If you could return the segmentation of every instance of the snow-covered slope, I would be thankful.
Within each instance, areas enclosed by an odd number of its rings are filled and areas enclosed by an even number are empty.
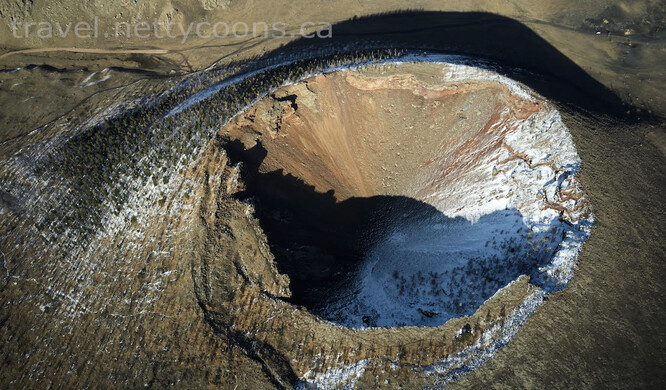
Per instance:
[[[522,275],[531,276],[531,282],[549,292],[563,287],[572,278],[576,258],[584,241],[588,237],[593,220],[575,175],[581,163],[572,140],[557,111],[524,87],[491,71],[460,64],[442,64],[442,80],[458,83],[492,80],[506,85],[521,106],[533,105],[534,109],[516,114],[515,107],[508,106],[489,128],[459,142],[446,144],[430,157],[428,166],[416,173],[406,194],[431,205],[441,212],[425,216],[410,215],[410,210],[394,213],[382,238],[367,253],[352,290],[336,298],[320,314],[327,319],[351,327],[384,326],[438,326],[452,318],[472,314],[485,300]]]

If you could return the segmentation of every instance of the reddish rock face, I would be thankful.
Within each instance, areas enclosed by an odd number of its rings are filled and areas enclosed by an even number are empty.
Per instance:
[[[334,191],[338,202],[354,196],[368,196],[382,194],[401,194],[419,197],[412,186],[414,175],[430,171],[438,178],[435,187],[448,186],[469,168],[502,146],[504,135],[544,106],[541,100],[517,95],[501,82],[467,80],[463,82],[433,81],[408,74],[362,76],[352,72],[342,72],[330,75],[314,77],[302,83],[284,88],[256,105],[226,128],[225,132],[231,136],[245,140],[258,138],[268,153],[260,168],[263,173],[278,170],[300,178],[320,192]]]

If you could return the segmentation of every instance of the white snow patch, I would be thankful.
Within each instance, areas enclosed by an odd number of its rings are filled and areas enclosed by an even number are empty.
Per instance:
[[[303,375],[303,382],[294,387],[298,390],[329,390],[350,389],[354,388],[357,381],[363,375],[370,360],[364,359],[350,365],[341,365],[327,369],[325,372],[319,374],[309,371]]]
[[[87,76],[77,87],[84,88],[96,85],[108,80],[111,78],[110,68],[106,68],[99,72],[94,72]]]
[[[541,289],[537,289],[533,293],[526,297],[525,301],[510,312],[502,326],[497,325],[485,331],[474,344],[436,364],[424,367],[422,371],[441,376],[437,383],[427,389],[441,389],[464,374],[481,366],[491,358],[497,350],[508,343],[515,335],[519,329],[543,302],[543,298],[547,294]]]

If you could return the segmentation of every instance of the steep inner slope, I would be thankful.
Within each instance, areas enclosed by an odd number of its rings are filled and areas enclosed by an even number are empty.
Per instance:
[[[533,283],[550,291],[564,285],[571,277],[576,256],[592,222],[575,175],[580,163],[572,141],[558,114],[546,101],[494,72],[459,64],[405,64],[372,70],[336,72],[282,88],[234,119],[220,132],[231,160],[244,163],[243,178],[248,188],[237,196],[254,200],[256,214],[266,234],[280,271],[291,278],[292,302],[303,306],[322,317],[349,327],[418,325],[437,326],[454,317],[472,314],[487,299],[521,275],[529,275]]]

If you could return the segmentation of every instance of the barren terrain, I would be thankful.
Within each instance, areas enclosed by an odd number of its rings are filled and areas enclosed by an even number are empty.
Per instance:
[[[664,240],[665,141],[664,6],[658,2],[502,2],[416,2],[408,12],[400,2],[265,3],[258,1],[171,1],[158,3],[60,2],[58,6],[12,0],[0,5],[0,20],[101,20],[102,24],[120,20],[283,20],[294,33],[305,19],[331,21],[335,37],[328,40],[246,38],[240,39],[137,40],[15,39],[10,29],[0,30],[0,126],[0,253],[2,264],[0,331],[3,387],[85,387],[358,388],[657,388],[664,380]]]

